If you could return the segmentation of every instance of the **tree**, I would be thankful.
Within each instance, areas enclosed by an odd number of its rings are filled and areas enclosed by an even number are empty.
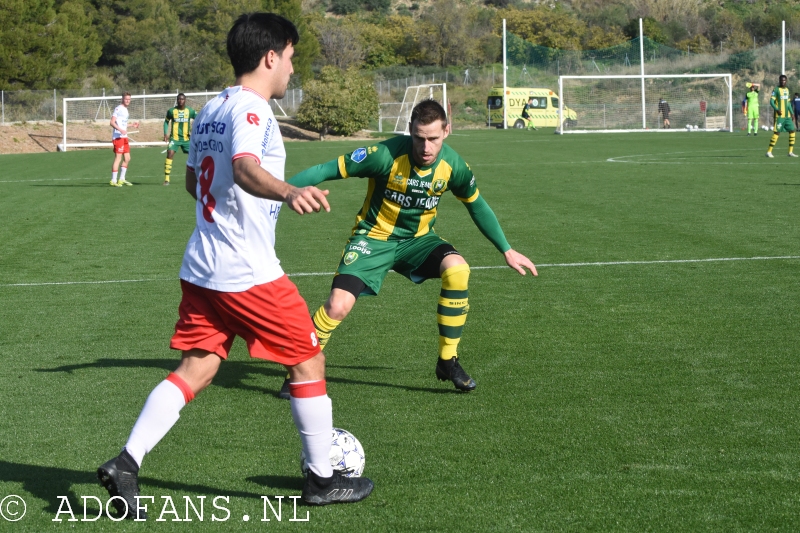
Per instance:
[[[344,71],[330,65],[322,68],[318,79],[307,82],[304,86],[304,97],[297,114],[298,122],[320,132],[321,141],[330,132],[343,135],[350,135],[367,126],[370,121],[377,118],[379,109],[377,93],[371,80],[354,68]]]
[[[312,24],[315,33],[319,41],[321,50],[326,64],[344,70],[354,67],[359,67],[363,64],[365,53],[361,38],[363,32],[356,20],[349,18],[337,19],[317,17]]]
[[[581,40],[586,31],[586,24],[573,15],[558,8],[553,9],[543,6],[528,10],[521,10],[514,8],[498,11],[496,23],[499,27],[501,19],[507,18],[507,30],[534,44],[554,49],[567,50],[581,50]]]
[[[100,39],[92,25],[92,17],[80,1],[66,1],[56,7],[54,0],[5,0],[0,5],[0,19],[8,22],[0,25],[0,84],[5,88],[24,88],[29,89],[69,87],[86,76],[88,69],[95,64],[101,53]]]

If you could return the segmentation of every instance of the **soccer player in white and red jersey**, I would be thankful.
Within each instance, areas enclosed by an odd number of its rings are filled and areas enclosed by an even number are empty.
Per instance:
[[[186,248],[180,275],[183,294],[171,347],[182,351],[181,363],[150,394],[121,454],[98,468],[98,477],[113,499],[118,511],[138,520],[147,519],[137,505],[139,468],[144,457],[177,422],[181,409],[212,381],[237,335],[245,339],[251,356],[284,364],[291,376],[291,410],[310,469],[301,494],[306,503],[318,505],[360,501],[368,496],[374,485],[368,478],[347,478],[332,470],[329,460],[332,429],[332,403],[325,390],[325,362],[304,300],[282,270],[274,251],[275,225],[283,201],[299,215],[329,208],[326,193],[312,186],[297,188],[284,182],[285,150],[278,125],[267,100],[284,96],[293,69],[291,58],[299,36],[292,22],[271,13],[255,13],[238,18],[227,36],[227,47],[237,82],[208,103],[196,118],[186,170],[186,189],[196,200],[196,226]]]
[[[110,125],[112,128],[112,141],[115,157],[112,166],[112,178],[109,184],[114,187],[131,186],[132,184],[125,177],[130,159],[130,148],[128,140],[128,130],[127,132],[129,114],[128,107],[131,101],[131,93],[125,92],[122,97],[122,103],[115,108],[110,121]],[[138,122],[131,124],[135,128],[139,126]],[[120,163],[122,163],[120,172]]]

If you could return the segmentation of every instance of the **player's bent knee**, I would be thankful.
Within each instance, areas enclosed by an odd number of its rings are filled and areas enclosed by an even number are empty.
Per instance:
[[[449,290],[467,290],[470,272],[469,265],[465,262],[452,266],[443,271],[441,275],[442,283],[443,287]]]
[[[320,352],[312,358],[292,366],[286,366],[289,373],[291,382],[298,382],[317,381],[325,379],[325,357],[323,352]]]
[[[181,361],[175,373],[189,385],[195,394],[199,393],[211,383],[218,370],[222,360],[217,354],[198,349],[191,349],[183,352]]]

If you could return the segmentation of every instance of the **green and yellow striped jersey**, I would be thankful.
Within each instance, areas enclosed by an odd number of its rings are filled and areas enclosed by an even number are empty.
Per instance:
[[[772,93],[770,101],[771,106],[775,111],[777,116],[785,118],[791,116],[791,112],[789,98],[789,89],[787,88],[776,87]]]
[[[356,217],[355,233],[381,240],[401,240],[421,236],[432,230],[437,216],[437,207],[443,193],[449,190],[461,201],[467,204],[474,202],[480,197],[475,178],[467,163],[451,148],[444,143],[436,161],[431,166],[419,167],[414,163],[412,153],[412,138],[408,136],[399,136],[368,147],[360,148],[349,154],[341,156],[337,159],[339,173],[343,178],[354,177],[369,178],[368,190],[364,204]]]
[[[165,119],[164,126],[164,134],[169,136],[170,140],[177,141],[188,141],[190,136],[190,121],[196,117],[196,111],[192,108],[186,107],[182,110],[176,107],[168,109]],[[170,121],[172,124],[170,128]]]

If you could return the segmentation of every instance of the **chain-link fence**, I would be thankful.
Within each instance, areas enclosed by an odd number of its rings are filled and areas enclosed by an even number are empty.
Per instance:
[[[63,98],[92,97],[98,98],[108,96],[104,90],[30,90],[8,91],[0,90],[0,125],[7,125],[27,122],[62,121]],[[270,100],[270,104],[275,114],[280,116],[287,115],[291,116],[295,114],[302,100],[303,94],[302,89],[292,89],[287,91],[283,99]],[[105,101],[98,101],[96,112],[91,116],[82,117],[80,120],[108,121],[115,105],[109,104]],[[157,114],[155,109],[144,120],[164,118],[160,115],[164,110],[159,109]],[[147,95],[147,91],[129,91],[135,95]],[[184,93],[199,92],[186,89],[179,91]]]
[[[781,41],[760,47],[732,52],[724,49],[697,54],[689,46],[685,51],[667,47],[645,37],[642,46],[646,74],[698,74],[733,73],[734,108],[737,108],[746,91],[745,83],[759,83],[761,87],[761,124],[771,125],[771,110],[768,103],[771,90],[777,83],[783,59],[783,47]],[[559,75],[579,75],[640,74],[640,44],[638,38],[613,47],[597,50],[569,51],[537,46],[513,34],[507,34],[507,87],[537,87],[557,90]],[[407,77],[387,79],[378,72],[373,83],[382,103],[402,102],[407,86],[447,82],[451,100],[462,99],[462,108],[471,108],[472,114],[485,114],[487,88],[503,86],[503,68],[501,64],[443,69],[423,69]],[[40,91],[0,91],[0,125],[39,121],[61,121],[62,98],[106,96],[103,90],[44,90]],[[800,71],[800,42],[786,38],[785,60],[791,93],[800,92],[800,80],[795,78]],[[269,101],[276,115],[295,116],[303,98],[303,89],[290,89],[282,99]],[[742,113],[734,113],[734,128],[746,128],[746,119]],[[380,117],[375,118],[374,130],[382,126]],[[456,120],[464,110],[453,107]],[[146,90],[132,91],[133,94],[147,94]],[[107,116],[98,116],[97,120],[108,120]],[[181,92],[200,92],[183,88]],[[462,95],[455,88],[465,88]]]

